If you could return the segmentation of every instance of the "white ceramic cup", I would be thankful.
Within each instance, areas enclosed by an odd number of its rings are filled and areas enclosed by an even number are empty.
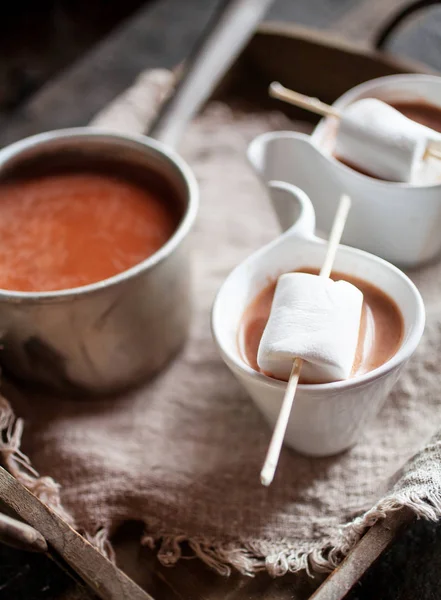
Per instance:
[[[403,367],[415,350],[422,336],[425,320],[424,304],[418,290],[405,274],[392,265],[373,255],[342,245],[337,252],[334,268],[349,275],[358,276],[381,289],[395,301],[402,313],[404,322],[404,333],[401,347],[389,361],[369,373],[343,381],[323,384],[299,385],[285,438],[286,444],[302,453],[315,456],[333,455],[354,445],[371,420],[380,409]],[[218,292],[212,311],[212,333],[223,359],[257,405],[272,428],[275,424],[287,384],[257,372],[247,365],[239,351],[237,338],[240,321],[246,308],[259,292],[282,273],[304,266],[320,267],[326,253],[326,241],[315,236],[315,215],[311,202],[305,193],[289,184],[273,181],[270,186],[272,200],[284,233],[274,241],[252,255],[232,271]]]
[[[266,183],[272,180],[286,181],[300,187],[311,197],[316,213],[318,231],[329,232],[340,196],[344,191],[352,197],[352,207],[342,240],[346,244],[366,250],[402,266],[414,266],[427,262],[439,254],[441,249],[441,184],[421,186],[381,181],[359,173],[336,160],[329,153],[329,140],[336,128],[335,118],[321,120],[311,136],[291,132],[271,132],[257,137],[249,147],[248,156],[253,167]],[[334,106],[340,109],[361,98],[374,97],[387,101],[426,101],[441,108],[441,77],[411,74],[388,76],[372,80],[359,85],[348,91],[335,102]]]

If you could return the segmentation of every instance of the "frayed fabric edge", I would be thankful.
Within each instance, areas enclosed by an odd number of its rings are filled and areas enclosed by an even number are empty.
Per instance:
[[[337,567],[370,527],[390,514],[406,507],[412,510],[416,516],[434,521],[441,517],[441,491],[421,494],[409,489],[408,492],[396,491],[385,497],[371,509],[343,527],[337,540],[324,546],[297,550],[286,540],[276,544],[270,541],[242,542],[237,540],[221,543],[205,537],[170,534],[163,532],[153,534],[145,520],[146,532],[141,539],[141,544],[157,550],[159,561],[165,566],[171,567],[183,558],[183,545],[189,548],[192,554],[219,574],[227,576],[234,570],[251,577],[266,570],[273,578],[304,570],[312,577],[315,573],[327,573]],[[72,516],[61,506],[60,487],[51,477],[41,477],[33,467],[29,459],[20,449],[23,426],[23,421],[15,416],[9,403],[0,394],[0,458],[11,474],[47,505],[71,525],[75,526]],[[83,533],[87,539],[113,561],[114,554],[110,539],[110,529],[108,525],[104,525],[93,533]],[[284,543],[289,547],[280,551]]]
[[[16,417],[8,401],[0,394],[0,461],[15,478],[52,510],[58,514],[61,518],[74,528],[76,528],[74,520],[70,514],[63,507],[60,496],[61,486],[51,477],[41,476],[32,465],[30,459],[21,451],[20,447],[24,424],[22,419]],[[78,531],[105,556],[114,562],[115,556],[110,540],[109,529],[102,527],[92,534],[84,531]]]
[[[235,541],[219,543],[204,537],[190,537],[183,535],[153,535],[149,533],[143,536],[141,543],[157,551],[158,560],[163,566],[171,567],[184,558],[197,558],[220,575],[230,576],[232,572],[236,571],[245,576],[253,577],[259,573],[265,571],[273,578],[281,577],[289,573],[294,573],[305,570],[312,578],[315,574],[331,572],[345,556],[331,545],[303,550],[296,550],[291,547],[285,550],[275,550],[273,546],[278,546],[273,542],[260,542],[250,543],[243,541]],[[190,549],[191,554],[183,555],[184,546]],[[329,557],[333,553],[332,561]]]
[[[174,535],[145,533],[140,543],[157,550],[158,559],[163,566],[171,567],[184,558],[197,558],[221,575],[228,576],[234,571],[252,577],[263,571],[267,571],[274,578],[304,570],[312,577],[316,574],[328,573],[334,570],[353,549],[366,532],[374,525],[396,511],[406,508],[410,509],[419,518],[435,521],[441,518],[441,493],[430,493],[423,496],[415,493],[397,492],[384,498],[371,509],[343,527],[337,540],[324,546],[311,547],[305,550],[295,550],[288,541],[289,547],[285,550],[275,550],[275,546],[283,545],[268,541],[261,541],[252,543],[237,541],[220,543],[205,537],[192,537],[184,535]],[[192,554],[183,556],[184,545]]]
[[[50,477],[43,477],[34,469],[29,458],[22,452],[20,448],[24,425],[22,419],[16,417],[8,401],[0,394],[0,458],[2,463],[15,478],[50,508],[73,527],[75,526],[72,516],[63,508],[60,497],[60,486]]]

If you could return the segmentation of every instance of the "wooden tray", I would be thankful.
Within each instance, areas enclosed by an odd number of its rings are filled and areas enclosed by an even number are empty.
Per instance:
[[[315,96],[328,103],[332,103],[347,90],[363,82],[375,78],[400,73],[416,73],[439,74],[425,65],[414,61],[407,61],[375,50],[367,51],[345,41],[339,36],[295,26],[275,23],[269,23],[260,27],[258,31],[226,76],[214,94],[215,99],[229,100],[238,98],[246,100],[262,109],[276,109],[285,113],[291,118],[315,123],[320,119],[316,115],[274,100],[268,97],[268,86],[271,81],[276,80],[291,88],[311,96]]]
[[[270,99],[267,94],[268,84],[273,80],[280,80],[283,84],[309,95],[316,96],[330,103],[348,89],[368,79],[391,74],[413,72],[434,73],[423,65],[400,60],[374,51],[361,50],[333,36],[316,33],[299,27],[269,24],[261,28],[216,90],[213,97],[228,102],[236,101],[245,102],[262,110],[268,109],[284,111],[290,118],[316,121],[314,116]],[[138,541],[140,532],[136,525],[129,525],[119,533],[115,543],[119,566],[157,600],[219,600],[227,597],[231,600],[270,600],[287,600],[313,598],[317,600],[341,600],[394,538],[399,530],[413,519],[410,511],[401,511],[371,529],[340,567],[318,587],[324,577],[312,579],[303,574],[272,580],[265,573],[253,579],[233,575],[229,580],[216,575],[197,560],[184,560],[172,569],[163,568],[149,549],[139,548]],[[93,598],[86,590],[77,587],[62,598],[68,600]]]

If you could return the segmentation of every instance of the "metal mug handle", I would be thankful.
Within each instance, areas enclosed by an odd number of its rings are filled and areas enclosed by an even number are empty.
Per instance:
[[[438,5],[440,4],[440,0],[418,0],[404,7],[405,8],[400,8],[398,12],[392,15],[392,16],[382,27],[375,37],[373,44],[375,49],[380,50],[384,50],[391,36],[399,25],[413,14],[431,6]]]
[[[178,71],[178,80],[169,98],[165,101],[158,114],[146,133],[150,137],[175,147],[180,140],[186,126],[212,92],[217,84],[251,37],[273,0],[223,0],[214,14],[206,30],[188,58]]]

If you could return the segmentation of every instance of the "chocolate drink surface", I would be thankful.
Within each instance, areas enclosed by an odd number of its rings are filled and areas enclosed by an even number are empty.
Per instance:
[[[179,217],[166,190],[154,182],[144,183],[117,172],[94,170],[38,174],[0,182],[0,289],[30,292],[50,291],[79,287],[107,279],[132,267],[150,256],[168,241],[178,225]]]
[[[333,272],[330,277],[335,280],[345,280],[354,285],[362,291],[364,297],[362,315],[356,356],[351,375],[353,377],[366,373],[380,366],[389,360],[397,351],[400,347],[403,335],[403,319],[400,311],[395,302],[377,287],[361,279],[338,272]],[[260,372],[257,362],[257,354],[260,341],[269,316],[276,285],[276,280],[262,290],[252,301],[246,309],[242,317],[238,333],[239,350],[244,361],[255,370]],[[318,270],[305,267],[295,271],[318,274]],[[301,383],[309,383],[301,378]]]

